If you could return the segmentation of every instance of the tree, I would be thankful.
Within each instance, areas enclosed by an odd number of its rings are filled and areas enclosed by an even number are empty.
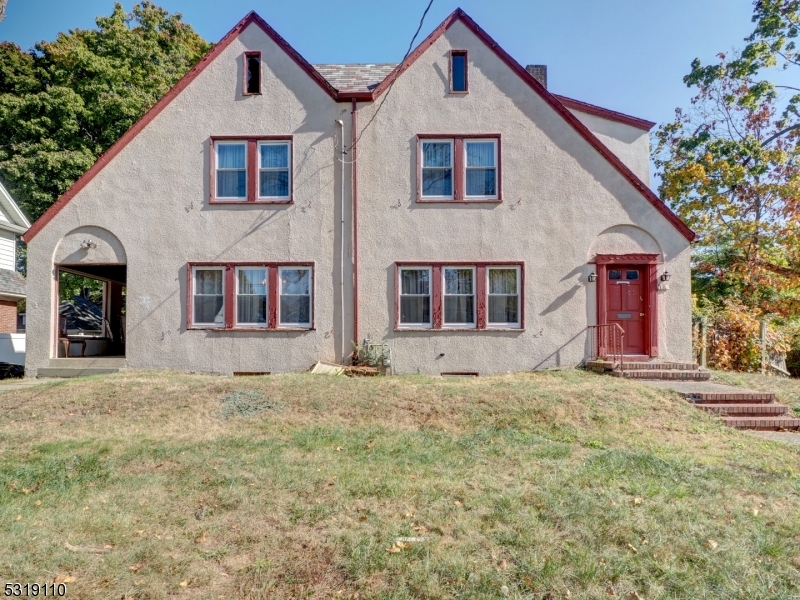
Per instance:
[[[659,128],[655,135],[654,159],[661,176],[660,194],[699,235],[694,257],[694,288],[706,301],[717,303],[734,295],[756,312],[790,315],[800,312],[800,153],[800,117],[797,112],[800,89],[792,89],[758,78],[763,70],[781,64],[787,68],[800,64],[794,46],[800,9],[800,0],[766,0],[754,2],[756,28],[745,49],[731,58],[720,53],[718,65],[704,66],[696,59],[684,83],[698,89],[688,111],[677,109],[675,121]],[[795,94],[788,98],[781,96],[788,91]]]
[[[36,219],[64,192],[210,49],[210,45],[176,14],[171,14],[146,0],[134,5],[132,13],[125,13],[121,4],[116,3],[112,15],[96,18],[97,29],[61,32],[54,42],[39,42],[32,51],[24,52],[14,44],[0,43],[0,176],[30,218]]]

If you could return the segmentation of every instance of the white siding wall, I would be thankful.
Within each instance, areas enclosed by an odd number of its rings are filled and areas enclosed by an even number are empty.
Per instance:
[[[15,242],[16,238],[14,233],[0,229],[0,269],[15,270]]]

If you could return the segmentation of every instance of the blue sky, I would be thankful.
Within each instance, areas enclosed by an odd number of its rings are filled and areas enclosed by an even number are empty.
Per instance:
[[[658,122],[670,121],[677,106],[687,106],[691,93],[681,81],[695,56],[706,62],[713,61],[717,52],[744,47],[743,38],[751,32],[752,0],[435,0],[417,41],[421,40],[459,5],[521,64],[548,64],[550,91]],[[342,3],[319,0],[266,1],[262,0],[159,0],[155,3],[173,12],[180,12],[206,40],[217,41],[250,10],[255,10],[311,62],[398,62],[403,56],[428,0],[389,2],[382,0],[352,0]],[[0,38],[15,42],[26,50],[39,40],[53,40],[59,31],[93,27],[95,15],[111,13],[113,0],[9,0],[6,20],[0,24]],[[134,2],[125,0],[122,5],[129,11]]]

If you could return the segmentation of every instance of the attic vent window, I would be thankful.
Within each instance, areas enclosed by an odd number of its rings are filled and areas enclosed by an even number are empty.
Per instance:
[[[451,93],[468,93],[468,71],[467,50],[452,50],[450,54],[450,89]]]
[[[255,51],[253,52],[246,52],[244,55],[245,62],[244,69],[245,78],[244,85],[244,95],[257,95],[261,94],[261,52]]]

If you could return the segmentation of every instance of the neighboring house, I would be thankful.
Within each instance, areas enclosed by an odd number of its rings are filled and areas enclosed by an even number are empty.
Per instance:
[[[2,184],[0,184],[0,363],[22,365],[25,360],[25,334],[20,332],[18,320],[18,302],[26,298],[26,280],[16,270],[16,237],[25,233],[31,225],[16,203]]]
[[[249,14],[70,189],[28,232],[28,375],[34,375],[59,355],[57,272],[61,269],[106,281],[103,317],[125,336],[126,364],[135,368],[168,368],[229,374],[306,370],[315,360],[347,360],[354,340],[385,341],[392,350],[393,368],[400,373],[492,373],[579,364],[592,352],[588,325],[618,323],[625,329],[627,355],[691,361],[690,231],[649,189],[648,131],[653,123],[549,93],[544,67],[521,67],[461,10],[455,11],[400,65],[311,65],[257,15]],[[126,316],[121,318],[122,295],[126,293]]]

